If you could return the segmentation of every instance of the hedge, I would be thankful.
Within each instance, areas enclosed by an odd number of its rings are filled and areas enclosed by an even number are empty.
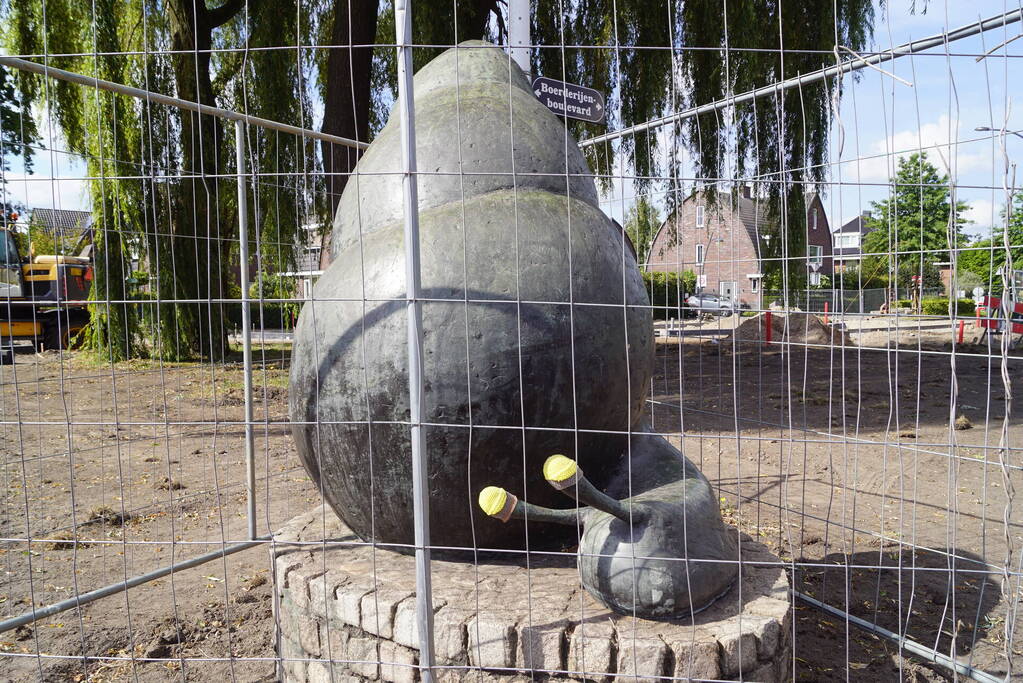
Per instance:
[[[949,298],[932,298],[930,299],[924,299],[921,303],[921,310],[923,314],[932,315],[948,315],[949,307]],[[975,315],[975,302],[971,299],[964,298],[957,300],[955,308],[957,316],[961,317],[965,316],[967,317]]]
[[[695,291],[696,281],[695,273],[687,270],[681,273],[673,272],[642,272],[645,287],[653,308],[653,319],[660,320],[679,317],[680,296],[684,302],[684,298]]]

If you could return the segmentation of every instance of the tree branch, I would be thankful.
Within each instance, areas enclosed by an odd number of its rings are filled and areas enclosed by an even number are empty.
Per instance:
[[[231,20],[246,4],[246,0],[228,0],[218,8],[207,9],[206,13],[210,28],[214,29],[219,27]],[[253,6],[259,0],[252,0]]]

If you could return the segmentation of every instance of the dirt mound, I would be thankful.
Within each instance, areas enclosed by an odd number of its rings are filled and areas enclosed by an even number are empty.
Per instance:
[[[770,317],[770,342],[775,343],[846,346],[855,345],[848,333],[824,324],[821,318],[811,313],[793,312],[786,314],[771,312]],[[768,323],[768,314],[761,313],[753,317],[746,319],[736,327],[730,338],[742,342],[767,342],[766,327]]]

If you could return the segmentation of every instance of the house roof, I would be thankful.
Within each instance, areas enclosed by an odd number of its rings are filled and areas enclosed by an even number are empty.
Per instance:
[[[756,246],[759,252],[760,239],[770,224],[767,215],[767,203],[754,198],[748,198],[740,195],[737,199],[737,210],[739,218],[746,229],[752,244]]]
[[[735,207],[740,221],[746,229],[752,243],[759,249],[760,242],[758,236],[762,237],[765,230],[770,224],[767,218],[767,203],[760,200],[737,195]],[[722,207],[731,208],[732,198],[729,193],[719,191],[719,202]],[[675,213],[663,221],[653,239],[655,243],[661,233],[671,221]],[[683,204],[691,201],[697,193],[694,192],[684,199]]]
[[[867,222],[870,216],[866,211],[842,225],[833,235],[846,234],[858,234],[862,237],[872,231]],[[859,257],[862,253],[861,247],[842,247],[834,246],[833,251],[833,256],[838,257]]]
[[[864,212],[842,225],[835,233],[858,233],[864,236],[872,230],[866,222],[871,214]]]
[[[31,222],[39,226],[46,232],[58,236],[76,236],[91,227],[93,220],[91,212],[86,211],[40,208],[33,208]]]

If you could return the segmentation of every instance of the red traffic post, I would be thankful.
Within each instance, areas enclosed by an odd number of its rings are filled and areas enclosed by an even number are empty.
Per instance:
[[[763,318],[765,327],[764,337],[767,344],[770,344],[772,340],[772,311],[766,311]]]

